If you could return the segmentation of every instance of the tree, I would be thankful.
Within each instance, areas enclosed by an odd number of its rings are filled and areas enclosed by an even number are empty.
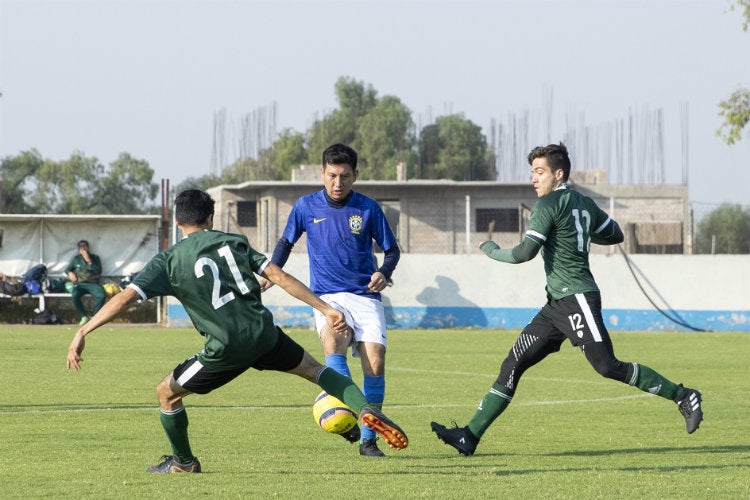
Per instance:
[[[273,160],[273,148],[268,148],[261,151],[258,158],[242,158],[224,168],[221,175],[222,183],[230,184],[256,180],[280,180],[280,174],[275,167]]]
[[[357,130],[357,139],[355,144],[362,159],[364,178],[369,179],[395,180],[397,176],[396,168],[399,161],[408,164],[413,162],[413,155],[412,151],[415,140],[415,127],[410,110],[395,96],[383,96],[360,121]]]
[[[719,115],[723,117],[724,121],[717,133],[729,146],[740,140],[742,131],[750,120],[750,90],[746,89],[739,89],[732,94],[728,99],[719,103]]]
[[[434,168],[438,164],[441,147],[439,126],[435,124],[431,124],[424,127],[421,132],[418,143],[418,167],[415,172],[415,177],[423,179],[433,179],[437,178]]]
[[[339,107],[328,115],[314,123],[308,134],[308,161],[313,164],[320,164],[320,156],[325,148],[334,143],[344,143],[357,149],[357,131],[359,122],[377,104],[377,93],[372,86],[348,77],[340,77],[335,84],[335,90]]]
[[[488,161],[486,140],[479,126],[468,120],[461,113],[446,116],[438,117],[435,124],[425,127],[421,136],[419,148],[420,154],[425,154],[429,160],[423,160],[421,164],[421,170],[428,175],[424,178],[439,179],[450,179],[459,181],[474,180],[487,180],[493,178],[490,174],[490,166]]]
[[[110,163],[110,167],[105,176],[99,179],[98,188],[94,195],[94,205],[92,209],[94,213],[124,214],[153,213],[157,207],[151,203],[156,197],[159,191],[159,185],[151,182],[155,172],[145,160],[137,160],[127,153],[121,153],[117,159]]]
[[[42,158],[36,149],[3,159],[0,169],[4,183],[5,213],[96,214],[137,214],[153,212],[155,208],[153,202],[159,187],[151,182],[154,172],[144,160],[137,160],[124,153],[106,169],[95,157],[88,157],[80,152],[73,153],[70,158],[58,162]]]
[[[305,148],[305,136],[301,133],[295,132],[290,129],[285,129],[279,135],[272,147],[272,160],[278,179],[291,180],[291,172],[305,162],[307,157],[307,152]]]
[[[1,185],[3,192],[1,198],[4,202],[4,206],[0,207],[0,211],[5,213],[20,214],[34,213],[34,210],[29,201],[29,195],[34,186],[34,178],[44,162],[41,156],[37,150],[34,149],[22,152],[17,156],[3,158],[0,164],[0,173]]]
[[[729,146],[741,139],[743,130],[750,121],[750,90],[744,88],[740,88],[733,93],[729,98],[719,103],[719,115],[724,118],[724,122],[716,132]],[[743,31],[748,31],[750,24],[750,0],[736,0],[736,6],[732,5],[731,10],[738,8],[742,9],[743,21]]]
[[[47,160],[36,175],[37,188],[31,196],[36,213],[83,214],[98,213],[93,209],[97,204],[98,179],[104,172],[104,168],[95,157],[87,157],[81,152],[74,152],[69,159],[58,162]]]
[[[743,210],[740,205],[723,205],[709,213],[698,224],[696,239],[696,253],[741,254],[750,253],[750,210]]]

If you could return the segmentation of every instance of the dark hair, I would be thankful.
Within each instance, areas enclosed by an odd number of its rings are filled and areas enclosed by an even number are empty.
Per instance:
[[[214,200],[206,192],[195,189],[190,189],[182,192],[175,198],[175,216],[178,223],[184,225],[198,226],[204,224],[210,215],[214,215]]]
[[[571,164],[567,149],[562,142],[559,145],[551,144],[547,146],[538,146],[531,151],[528,156],[528,161],[531,166],[534,159],[541,158],[545,158],[549,166],[553,173],[558,169],[562,169],[563,173],[563,182],[567,181],[571,170]]]
[[[90,246],[88,241],[86,240],[81,240],[77,242],[77,247],[80,248],[84,245],[87,247],[89,247]]]
[[[343,144],[338,143],[332,145],[325,149],[322,155],[322,165],[324,169],[328,165],[340,165],[347,164],[351,166],[354,172],[357,168],[358,155],[355,150]]]

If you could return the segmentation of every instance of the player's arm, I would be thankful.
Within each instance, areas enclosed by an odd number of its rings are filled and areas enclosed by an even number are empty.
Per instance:
[[[512,248],[506,249],[502,249],[496,242],[489,240],[482,243],[479,248],[490,258],[503,262],[514,264],[525,262],[535,258],[541,247],[541,243],[532,237],[527,235],[520,244]]]
[[[383,263],[378,270],[378,272],[382,273],[386,280],[390,280],[392,275],[395,270],[396,266],[400,259],[400,250],[396,244],[394,246],[385,251],[384,252],[384,256]]]
[[[383,263],[376,272],[372,274],[368,288],[371,292],[376,293],[382,291],[387,286],[393,284],[391,277],[400,258],[400,250],[397,245],[393,246],[384,252],[384,256]]]
[[[605,221],[597,228],[594,231],[591,235],[591,242],[600,245],[612,245],[622,243],[624,240],[624,236],[617,222],[613,219],[607,216]]]
[[[285,237],[281,237],[278,241],[274,249],[271,259],[271,261],[279,267],[283,267],[290,255],[294,245]],[[272,287],[275,284],[270,280],[261,277],[258,281],[262,292],[264,292]]]
[[[283,288],[288,293],[292,296],[316,309],[325,315],[329,327],[335,332],[339,334],[345,334],[348,329],[343,313],[322,300],[318,297],[305,285],[290,274],[284,271],[272,262],[269,262],[262,271],[262,276]]]
[[[123,291],[117,294],[111,299],[85,324],[77,331],[69,346],[66,365],[68,370],[72,368],[76,371],[80,371],[80,363],[84,360],[81,356],[85,346],[85,336],[97,329],[99,327],[109,322],[116,317],[132,303],[141,298],[138,292],[134,288],[126,287]]]

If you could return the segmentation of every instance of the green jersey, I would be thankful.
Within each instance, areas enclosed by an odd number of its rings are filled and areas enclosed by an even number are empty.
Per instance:
[[[89,254],[92,262],[89,265],[80,254],[75,255],[64,271],[66,273],[74,272],[79,282],[84,283],[99,283],[102,270],[101,261],[97,254]]]
[[[597,243],[607,243],[600,240],[603,234],[609,234],[612,229],[607,227],[616,224],[593,200],[571,189],[565,184],[538,200],[531,212],[529,226],[525,235],[540,244],[546,275],[546,292],[549,297],[556,300],[578,293],[594,291],[600,291],[589,268],[589,250],[592,239]]]
[[[245,236],[205,230],[193,233],[178,243],[154,256],[137,275],[131,285],[145,298],[162,295],[172,295],[181,302],[195,327],[206,338],[204,348],[199,357],[202,364],[210,369],[222,370],[247,367],[274,347],[277,339],[272,313],[262,305],[260,287],[254,275],[262,273],[269,260],[251,247]]]

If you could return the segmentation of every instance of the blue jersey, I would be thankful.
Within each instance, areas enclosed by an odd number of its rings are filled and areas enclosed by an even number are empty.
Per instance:
[[[374,240],[385,252],[398,245],[381,208],[375,201],[354,191],[344,206],[340,208],[331,207],[327,202],[324,189],[300,198],[293,207],[283,234],[284,238],[293,244],[297,242],[303,232],[307,232],[307,246],[310,265],[310,289],[318,295],[326,293],[348,292],[361,295],[369,294],[368,287],[372,274],[377,270],[371,246]],[[381,294],[370,294],[378,298]]]

